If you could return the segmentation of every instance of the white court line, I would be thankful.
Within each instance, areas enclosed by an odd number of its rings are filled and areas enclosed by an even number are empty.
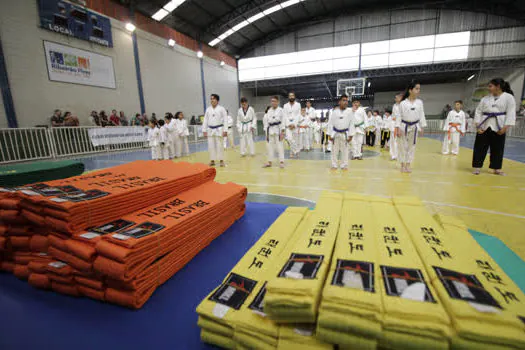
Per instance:
[[[501,212],[479,208],[475,208],[471,207],[463,206],[447,203],[428,201],[423,200],[423,202],[439,206],[458,208],[474,211],[505,216],[522,219],[525,219],[525,216],[521,215]],[[324,191],[329,191],[343,193],[348,191],[341,190],[337,190],[325,188],[311,187],[308,186],[307,188],[301,186],[279,185],[271,185],[273,184],[264,185],[248,183],[238,183],[241,185],[248,186],[271,187],[292,188],[305,190]],[[390,196],[378,195],[373,194],[376,196],[386,198],[391,198]],[[366,195],[368,193],[363,193]]]

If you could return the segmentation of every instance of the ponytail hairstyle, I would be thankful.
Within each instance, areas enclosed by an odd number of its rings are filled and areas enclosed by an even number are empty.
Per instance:
[[[410,90],[412,90],[416,85],[420,84],[419,81],[415,80],[412,80],[408,85],[404,93],[402,100],[404,100],[408,98],[410,94]]]
[[[175,119],[179,119],[179,115],[182,114],[182,111],[178,111],[177,113],[176,111],[175,118]]]
[[[513,91],[512,91],[509,83],[502,78],[495,78],[491,80],[490,80],[489,84],[496,85],[494,86],[499,86],[503,92],[510,93],[508,94],[514,95]]]
[[[268,112],[271,107],[272,106],[267,106],[265,112],[265,114],[268,113]]]

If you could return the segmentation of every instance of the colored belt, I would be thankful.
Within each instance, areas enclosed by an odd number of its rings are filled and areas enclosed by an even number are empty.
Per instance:
[[[490,113],[486,112],[488,113],[483,113],[486,117],[477,127],[477,129],[481,129],[481,126],[490,119],[492,118],[496,118],[496,122],[498,130],[498,131],[501,130],[497,116],[506,115],[506,112],[502,112]]]
[[[244,126],[247,125],[251,124],[253,120],[249,120],[251,121],[242,122],[241,120],[242,127],[241,128],[242,132],[244,132]]]
[[[357,127],[355,128],[360,127],[366,123],[364,121],[358,124],[354,124],[354,126]]]
[[[452,139],[451,138],[452,129],[454,128],[459,132],[461,132],[460,129],[457,128],[461,126],[461,124],[459,123],[449,123],[448,136],[448,140]]]
[[[269,131],[270,127],[277,126],[281,124],[281,122],[276,122],[274,123],[269,123],[267,129],[267,133],[266,133],[267,135],[266,140],[267,138],[267,142],[269,142]]]
[[[405,124],[405,135],[409,134],[408,133],[408,127],[411,126],[416,125],[416,129],[414,135],[414,145],[416,144],[418,128],[417,127],[418,122],[419,124],[419,120],[411,122],[403,120],[401,122]]]
[[[224,124],[219,124],[221,125],[212,126],[208,126],[209,129],[216,129],[224,126],[222,125]]]
[[[334,127],[333,126],[333,130],[338,133],[345,133],[349,130],[348,128],[344,129],[338,129]]]

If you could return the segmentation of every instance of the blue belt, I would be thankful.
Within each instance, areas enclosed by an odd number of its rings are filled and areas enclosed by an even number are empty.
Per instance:
[[[223,125],[223,124],[219,125],[213,126],[208,126],[209,129],[216,129],[224,126]]]
[[[409,134],[408,133],[408,127],[411,126],[416,125],[419,123],[419,120],[413,122],[409,122],[404,120],[400,121],[405,124],[405,135]],[[417,125],[414,135],[414,145],[416,144],[417,134],[418,130]]]
[[[281,122],[276,122],[272,123],[269,123],[267,129],[267,134],[266,132],[267,136],[267,142],[269,142],[269,131],[270,127],[275,126],[277,126],[281,124]]]
[[[332,128],[338,133],[344,133],[348,131],[349,130],[348,128],[344,129],[338,129],[334,127]]]
[[[501,130],[497,116],[506,115],[506,112],[502,112],[490,113],[486,112],[488,113],[483,113],[486,117],[477,127],[479,130],[483,124],[488,120],[492,118],[496,118],[496,122],[498,130],[498,131]]]

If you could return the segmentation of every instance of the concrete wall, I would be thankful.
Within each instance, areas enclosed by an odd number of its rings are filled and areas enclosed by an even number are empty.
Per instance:
[[[440,115],[443,108],[446,104],[450,104],[452,106],[453,102],[458,99],[465,100],[465,84],[461,83],[456,83],[452,84],[444,84],[422,85],[420,98],[423,100],[426,115]],[[386,107],[391,108],[394,102],[394,96],[398,91],[392,91],[390,92],[380,92],[375,94],[374,101],[374,108],[382,109]]]
[[[215,61],[204,59],[204,72],[206,91],[206,106],[210,106],[210,95],[213,93],[220,95],[220,104],[229,111],[230,115],[236,120],[237,110],[239,107],[239,101],[237,79],[237,70],[227,66],[222,67]],[[202,101],[202,91],[198,96]],[[200,75],[199,77],[199,83],[200,81]],[[202,114],[202,110],[201,112],[198,114]]]
[[[88,116],[92,110],[123,110],[129,118],[140,110],[140,105],[131,34],[126,31],[122,22],[111,19],[114,47],[108,48],[45,30],[39,28],[37,0],[21,0],[19,1],[0,1],[0,33],[19,127],[29,127],[48,123],[55,108],[71,111],[80,118],[81,125],[88,125]],[[177,45],[174,49],[167,47],[166,40],[137,29],[138,43],[146,108],[148,115],[153,112],[162,117],[166,111],[174,112],[181,110],[189,117],[202,114],[203,109],[200,64],[195,52]],[[43,45],[44,40],[51,41],[81,49],[113,57],[117,89],[109,89],[49,81]],[[214,91],[223,97],[221,102],[228,108],[237,108],[237,70],[228,66],[220,67],[217,61],[205,57],[207,93]],[[0,127],[7,126],[3,105],[0,105]]]

